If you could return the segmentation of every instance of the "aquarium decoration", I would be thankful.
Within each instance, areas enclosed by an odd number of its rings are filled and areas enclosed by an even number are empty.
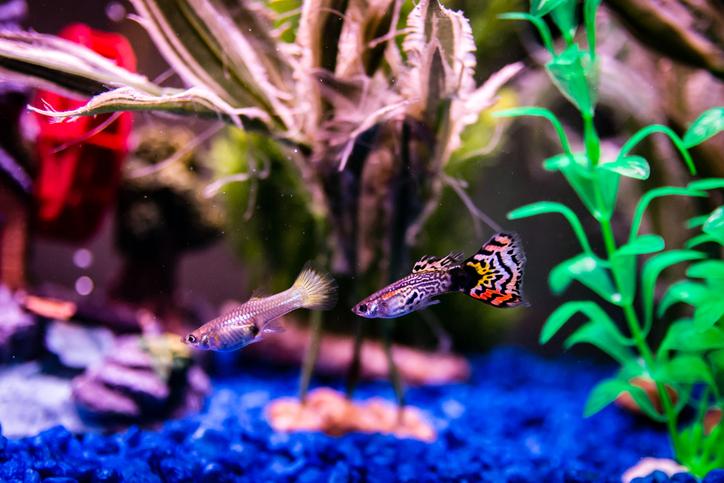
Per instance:
[[[186,88],[165,87],[112,63],[90,50],[53,36],[30,32],[3,32],[0,36],[0,72],[4,77],[93,98],[83,105],[63,112],[35,105],[32,110],[56,120],[72,120],[82,116],[121,111],[152,110],[194,115],[221,120],[274,141],[299,177],[314,224],[312,235],[320,263],[329,265],[343,287],[362,289],[359,280],[370,285],[393,281],[406,268],[408,252],[429,215],[436,209],[445,183],[459,185],[442,171],[460,144],[462,132],[493,104],[497,90],[522,69],[520,62],[503,68],[478,87],[474,79],[475,47],[468,21],[463,14],[443,7],[438,0],[423,0],[408,12],[399,0],[385,0],[371,4],[333,0],[302,2],[298,9],[281,5],[266,7],[250,0],[231,5],[214,1],[172,3],[152,0],[133,0],[139,21]],[[304,396],[323,320],[318,316],[311,318],[314,334],[300,392]],[[230,175],[225,181],[252,181],[266,171],[261,169]],[[400,400],[403,394],[387,342],[392,377]],[[385,322],[385,341],[390,339],[391,326]],[[350,293],[350,299],[363,295]]]
[[[705,291],[720,281],[720,260],[703,261],[708,256],[692,248],[701,243],[721,239],[721,207],[707,218],[696,218],[694,224],[704,224],[704,234],[693,239],[686,248],[665,250],[665,240],[657,234],[640,234],[642,220],[651,202],[664,196],[706,197],[708,190],[724,188],[721,179],[703,179],[683,187],[667,186],[649,189],[641,196],[631,221],[628,237],[623,243],[615,240],[612,222],[621,177],[638,180],[649,179],[649,162],[633,151],[645,138],[657,133],[667,136],[676,148],[691,174],[697,173],[690,150],[724,129],[724,107],[715,107],[705,112],[691,124],[683,137],[665,125],[652,125],[642,128],[620,147],[617,156],[610,158],[604,157],[594,121],[599,70],[596,48],[595,16],[599,1],[583,1],[583,22],[579,26],[577,2],[563,0],[532,1],[529,13],[508,13],[503,18],[530,21],[536,28],[551,59],[545,65],[548,76],[561,93],[578,111],[582,120],[584,150],[574,150],[560,120],[550,110],[540,107],[522,107],[496,112],[499,117],[531,116],[544,118],[553,125],[564,152],[545,160],[543,165],[546,170],[561,173],[599,226],[606,254],[600,255],[595,252],[579,218],[570,208],[558,202],[542,201],[514,209],[507,217],[512,220],[552,213],[565,216],[583,252],[559,264],[549,273],[549,284],[554,294],[562,294],[575,280],[585,286],[616,312],[612,312],[594,300],[569,301],[561,305],[548,317],[541,331],[540,341],[545,344],[580,313],[588,320],[565,339],[566,348],[585,342],[597,346],[622,366],[615,376],[599,382],[592,390],[585,408],[585,415],[593,415],[627,392],[640,410],[655,421],[666,423],[677,460],[696,475],[701,476],[724,465],[724,433],[721,422],[704,429],[704,420],[710,409],[722,407],[724,328],[721,322],[724,306],[720,296],[707,298]],[[651,331],[656,320],[674,301],[685,301],[696,307],[693,318],[678,320],[669,327],[662,342],[656,345]],[[662,300],[656,302],[655,291],[660,274],[672,265],[693,261],[688,274],[705,278],[706,283],[682,282],[673,285]],[[563,48],[555,48],[548,19],[560,30],[564,41]],[[691,405],[697,415],[684,428],[683,410]],[[656,398],[650,398],[640,380],[651,380]],[[587,45],[579,44],[574,35],[579,28],[584,29]],[[644,260],[639,273],[637,259],[643,255]],[[626,332],[620,328],[617,319],[625,322]]]

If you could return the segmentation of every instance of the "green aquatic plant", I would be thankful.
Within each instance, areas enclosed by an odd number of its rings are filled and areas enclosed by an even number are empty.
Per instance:
[[[601,298],[607,307],[594,300],[569,301],[558,307],[547,319],[540,334],[540,343],[546,343],[579,313],[587,320],[565,340],[565,348],[582,343],[592,344],[610,356],[622,366],[616,375],[599,383],[592,391],[585,408],[585,415],[593,415],[624,393],[629,393],[641,410],[650,417],[667,425],[676,457],[695,474],[702,475],[724,463],[721,450],[724,439],[721,422],[707,434],[702,425],[703,415],[712,403],[721,407],[722,359],[724,344],[721,260],[705,260],[706,254],[693,249],[693,244],[722,236],[722,213],[721,208],[704,222],[705,234],[683,249],[665,250],[665,241],[660,235],[639,233],[648,206],[657,198],[670,196],[707,197],[706,190],[724,187],[720,180],[701,180],[684,187],[665,186],[645,191],[637,204],[626,240],[616,240],[612,223],[621,177],[642,181],[650,176],[649,162],[633,151],[648,136],[659,133],[669,137],[692,175],[697,172],[689,150],[724,130],[724,108],[716,107],[705,112],[691,124],[683,137],[664,125],[650,125],[639,130],[610,158],[602,154],[601,143],[594,121],[599,65],[596,49],[595,18],[599,0],[584,0],[582,25],[577,21],[578,2],[574,0],[532,0],[529,13],[508,13],[503,18],[528,21],[535,26],[551,59],[544,65],[548,75],[561,94],[580,112],[583,128],[583,147],[577,151],[570,142],[562,123],[554,113],[542,107],[522,107],[496,112],[501,117],[533,116],[543,118],[552,124],[564,152],[543,161],[544,168],[563,175],[599,227],[605,251],[603,255],[596,253],[580,220],[571,208],[559,202],[541,201],[518,208],[507,214],[511,220],[552,213],[561,214],[570,225],[582,249],[581,253],[556,265],[549,274],[549,285],[554,294],[561,294],[576,280]],[[669,328],[663,341],[656,347],[651,333],[654,322],[672,303],[679,300],[696,305],[694,319],[681,319]],[[661,273],[674,264],[697,261],[689,270],[689,275],[705,277],[705,284],[688,281],[675,284],[657,305],[655,290]],[[649,379],[655,384],[660,408],[636,382],[637,378]],[[693,424],[683,429],[679,417],[688,404],[698,409]],[[560,30],[561,40],[556,43],[546,17]],[[646,257],[639,272],[639,257]],[[621,328],[616,320],[622,320],[627,330]]]

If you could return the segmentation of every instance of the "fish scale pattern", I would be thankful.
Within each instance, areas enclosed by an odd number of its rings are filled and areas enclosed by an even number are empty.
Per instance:
[[[433,444],[381,435],[359,434],[331,437],[316,433],[275,434],[264,419],[264,407],[271,399],[294,394],[298,375],[296,371],[253,366],[243,367],[232,376],[215,379],[215,390],[201,414],[168,422],[154,431],[134,427],[114,435],[88,434],[75,436],[60,426],[23,440],[0,437],[0,481],[51,482],[94,481],[175,482],[273,481],[294,482],[484,481],[499,482],[618,482],[623,471],[643,456],[668,457],[671,453],[664,431],[613,406],[586,420],[580,415],[590,386],[613,370],[571,358],[549,361],[513,348],[499,348],[486,355],[472,358],[473,376],[470,383],[409,389],[409,402],[425,411],[440,435]],[[361,386],[356,397],[393,396],[388,383],[369,383]],[[724,482],[724,472],[713,472],[705,478],[704,483]],[[660,474],[655,474],[636,483],[670,480]],[[686,482],[694,481],[690,475],[680,474],[670,481]],[[325,379],[319,383],[342,387],[341,379]]]

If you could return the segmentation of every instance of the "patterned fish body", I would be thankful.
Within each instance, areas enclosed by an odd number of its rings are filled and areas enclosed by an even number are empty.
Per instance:
[[[325,310],[336,304],[336,284],[328,275],[319,273],[305,266],[292,287],[280,293],[263,297],[254,297],[233,310],[205,324],[189,334],[183,339],[185,343],[197,349],[219,351],[233,351],[262,340],[265,335],[282,331],[282,326],[273,323],[280,317],[300,308],[315,310]]]
[[[524,267],[526,259],[519,239],[516,235],[507,233],[498,233],[488,240],[476,254],[461,262],[461,254],[452,254],[442,258],[427,256],[417,261],[411,274],[374,293],[353,307],[352,311],[357,315],[368,318],[396,318],[438,303],[437,296],[451,292],[461,292],[496,307],[514,307],[524,303],[521,292]]]

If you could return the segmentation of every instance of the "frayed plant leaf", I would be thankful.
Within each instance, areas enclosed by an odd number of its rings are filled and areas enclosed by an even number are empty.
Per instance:
[[[241,118],[256,119],[263,121],[268,121],[268,117],[265,112],[255,108],[243,109],[235,109],[210,92],[202,88],[193,88],[186,90],[166,89],[162,95],[149,95],[129,87],[124,87],[107,92],[94,97],[81,107],[70,111],[56,111],[49,109],[31,108],[36,112],[51,117],[71,119],[75,117],[100,114],[119,111],[138,111],[145,110],[166,111],[185,114],[194,114],[209,117],[225,118],[241,127]]]
[[[288,95],[286,88],[291,80],[292,70],[268,34],[272,24],[259,14],[260,6],[248,1],[239,2],[232,5],[222,0],[186,0],[178,2],[171,0],[132,0],[132,4],[141,16],[143,25],[164,57],[184,81],[191,86],[204,86],[217,97],[231,105],[256,107],[264,111],[276,122],[288,127],[293,123],[290,112],[282,99]],[[240,29],[237,23],[241,17],[245,19],[246,30]],[[250,25],[262,32],[249,31]]]
[[[25,83],[38,88],[54,90],[73,97],[85,97],[99,94],[114,88],[130,87],[150,95],[159,95],[162,88],[151,82],[145,77],[118,66],[112,61],[79,44],[54,36],[32,32],[12,31],[1,31],[0,36],[0,75],[6,80],[12,80]]]

